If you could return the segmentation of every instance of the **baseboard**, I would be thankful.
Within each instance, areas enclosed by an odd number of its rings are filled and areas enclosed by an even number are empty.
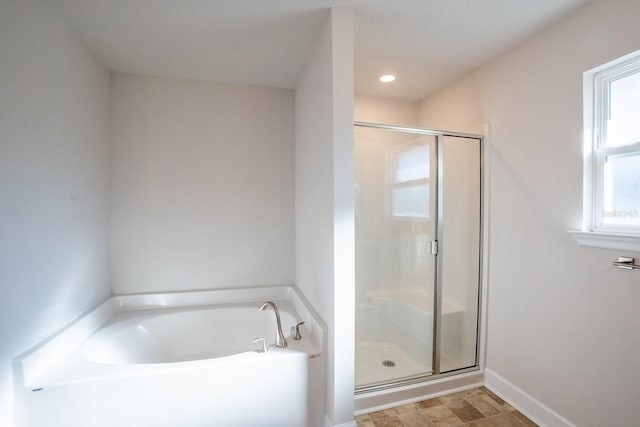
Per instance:
[[[484,375],[485,387],[498,395],[520,412],[542,427],[550,426],[557,427],[576,427],[574,424],[550,408],[490,369],[485,369]]]
[[[324,426],[327,427],[357,427],[355,420],[350,422],[334,425],[330,418],[325,414],[324,422]]]

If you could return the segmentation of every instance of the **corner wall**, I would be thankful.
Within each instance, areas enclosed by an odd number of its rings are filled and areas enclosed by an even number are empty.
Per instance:
[[[354,120],[357,121],[400,126],[417,127],[419,122],[418,103],[415,102],[392,99],[361,96],[355,96],[354,101]]]
[[[112,167],[112,279],[114,293],[130,293],[291,284],[294,279],[294,94],[292,90],[191,80],[115,74],[113,80]]]
[[[353,133],[353,35],[351,11],[332,9],[315,48],[311,53],[296,89],[295,142],[296,283],[323,318],[328,327],[326,418],[323,423],[330,425],[353,424],[354,358],[354,240]]]
[[[489,150],[491,168],[489,300],[486,383],[541,424],[564,426],[640,425],[640,408],[636,403],[640,374],[637,360],[640,353],[637,312],[640,290],[638,273],[614,268],[610,263],[625,252],[579,246],[567,231],[581,227],[582,190],[582,73],[596,66],[640,48],[640,33],[637,26],[640,4],[637,0],[596,0],[478,71],[425,100],[420,107],[421,126],[475,132],[486,122],[490,123]]]
[[[47,3],[41,0],[8,0],[0,3],[0,140],[0,284],[1,309],[0,315],[0,425],[12,426],[11,360],[110,295],[108,277],[108,150],[109,128],[109,74],[73,37]]]

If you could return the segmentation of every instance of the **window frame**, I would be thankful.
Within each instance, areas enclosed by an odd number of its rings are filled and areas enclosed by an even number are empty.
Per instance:
[[[610,83],[614,81],[640,72],[640,50],[639,50],[585,72],[583,76],[584,157],[583,204],[583,218],[582,231],[574,233],[578,243],[593,246],[640,251],[640,226],[605,224],[603,220],[604,204],[605,166],[607,157],[614,155],[640,153],[640,141],[626,145],[614,147],[606,147],[608,113],[610,104]]]
[[[612,82],[636,74],[640,74],[640,53],[636,56],[624,62],[611,65],[607,64],[607,68],[593,74],[594,96],[594,129],[593,133],[595,137],[593,141],[594,161],[594,194],[593,223],[592,227],[594,231],[640,234],[640,226],[618,225],[605,224],[603,219],[605,191],[604,187],[605,177],[605,164],[609,156],[640,153],[640,140],[631,144],[620,146],[607,146],[608,120],[611,102],[610,86]]]

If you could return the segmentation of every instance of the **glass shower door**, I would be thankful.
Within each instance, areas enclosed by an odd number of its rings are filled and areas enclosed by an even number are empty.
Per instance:
[[[462,137],[446,135],[442,137],[442,143],[439,149],[439,183],[440,187],[439,212],[439,231],[438,278],[436,292],[438,305],[437,309],[439,321],[437,325],[436,346],[438,353],[435,357],[434,368],[439,374],[476,366],[477,362],[478,328],[478,313],[480,290],[481,262],[481,201],[482,191],[481,168],[481,140],[477,138]]]
[[[368,387],[406,379],[429,375],[433,372],[434,292],[435,288],[436,258],[432,251],[432,242],[436,241],[437,223],[437,136],[376,128],[355,127],[356,188],[356,388]]]

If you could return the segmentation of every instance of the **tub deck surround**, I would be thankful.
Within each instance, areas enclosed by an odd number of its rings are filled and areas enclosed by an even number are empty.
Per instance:
[[[306,425],[308,418],[310,379],[318,376],[317,370],[323,368],[322,356],[326,326],[293,286],[269,287],[155,294],[114,296],[53,337],[14,361],[15,391],[19,425],[114,425],[134,424],[143,426],[208,425],[213,421],[227,425]],[[276,321],[273,312],[258,310],[265,300],[275,301],[280,310],[283,330],[290,345],[283,349],[275,347]],[[300,329],[303,339],[294,341],[291,328],[301,321],[305,322]],[[259,337],[265,337],[269,352],[259,353],[259,344],[251,341]],[[285,407],[287,411],[269,411],[276,407]]]
[[[253,342],[256,338],[264,338],[266,344],[273,343],[276,335],[266,315],[256,310],[255,303],[242,303],[211,306],[203,306],[139,310],[117,314],[81,345],[77,354],[80,359],[107,364],[149,364],[183,362],[225,357],[259,349],[260,345]],[[298,322],[291,313],[295,311],[287,301],[279,301],[278,306],[282,307],[281,319],[284,325],[293,325]],[[293,341],[289,349],[314,351],[309,340]]]

